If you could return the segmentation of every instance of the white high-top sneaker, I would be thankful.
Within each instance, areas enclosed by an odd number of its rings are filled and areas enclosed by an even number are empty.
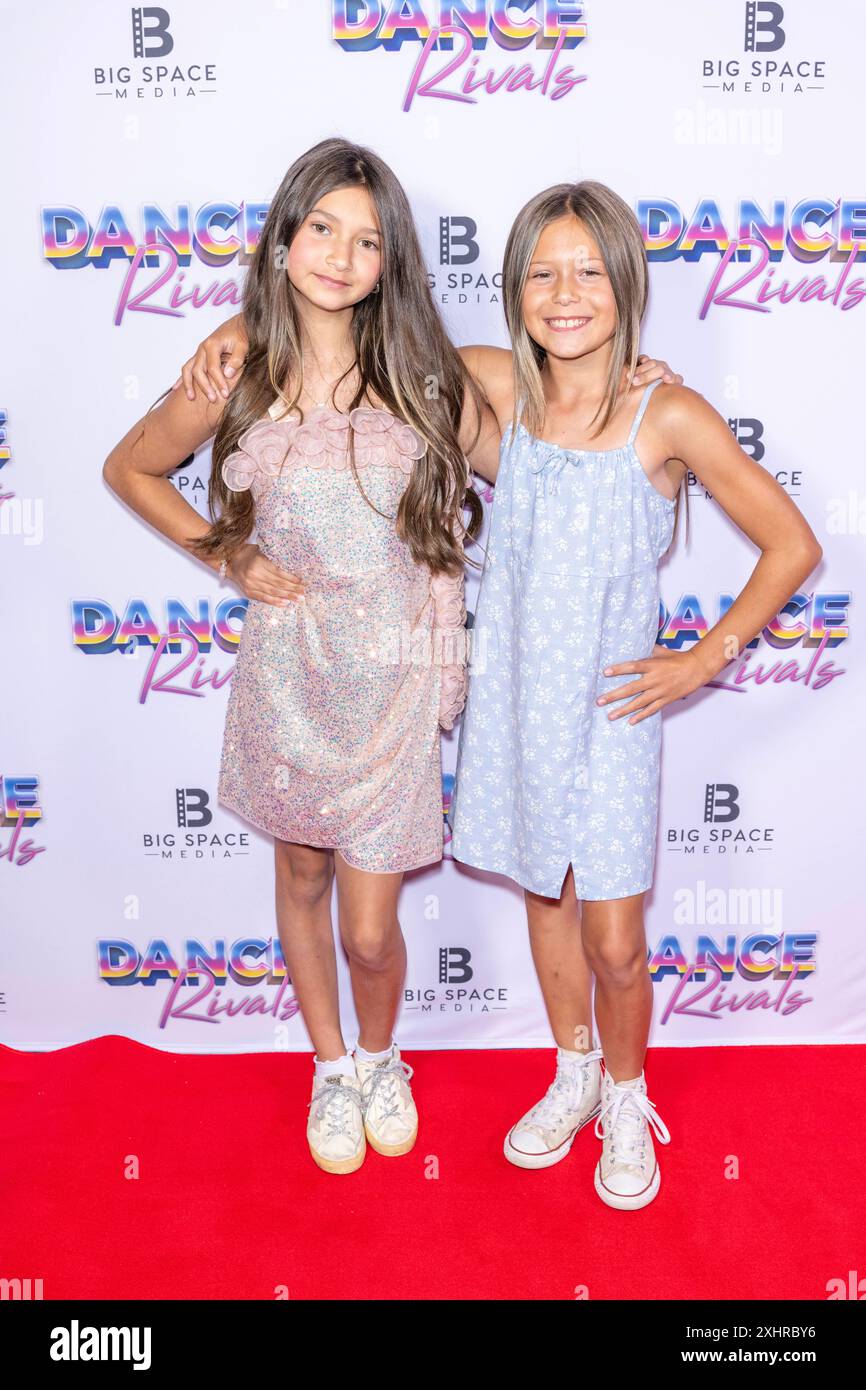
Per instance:
[[[662,1144],[670,1143],[670,1134],[648,1097],[643,1071],[636,1080],[623,1084],[615,1083],[605,1068],[601,1085],[602,1108],[595,1127],[596,1136],[603,1140],[603,1150],[595,1171],[595,1188],[601,1199],[608,1205],[620,1210],[637,1210],[653,1200],[660,1188],[660,1175],[650,1131],[651,1126]]]
[[[554,1165],[567,1155],[578,1131],[600,1112],[600,1063],[603,1052],[599,1049],[588,1051],[578,1059],[562,1056],[562,1049],[558,1049],[556,1075],[543,1098],[532,1107],[511,1129],[505,1139],[504,1154],[509,1161],[522,1168],[539,1169]]]
[[[377,1062],[355,1056],[356,1068],[360,1083],[363,1106],[364,1125],[368,1142],[379,1153],[388,1156],[396,1156],[408,1152],[415,1144],[418,1127],[418,1114],[408,1081],[413,1074],[413,1068],[401,1059],[399,1047],[393,1043],[390,1057]]]
[[[366,1146],[360,1080],[356,1077],[339,1074],[321,1078],[314,1076],[307,1128],[307,1137],[312,1157],[319,1167],[330,1173],[350,1173],[360,1167],[365,1158]]]

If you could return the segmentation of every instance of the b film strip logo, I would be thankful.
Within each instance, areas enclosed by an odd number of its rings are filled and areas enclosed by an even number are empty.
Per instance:
[[[738,800],[739,788],[733,784],[706,784],[705,790],[704,813],[704,823],[726,823],[738,819],[740,815],[740,808]]]
[[[440,216],[439,221],[439,265],[463,266],[474,263],[479,259],[480,249],[477,239],[478,226],[473,218],[466,216]]]
[[[438,984],[465,984],[473,978],[474,972],[470,964],[471,953],[467,948],[459,947],[440,947],[439,952],[439,965]]]
[[[134,58],[150,58],[163,57],[171,53],[174,47],[174,41],[169,31],[170,15],[164,8],[158,7],[132,8],[133,54]]]
[[[749,52],[776,52],[784,46],[787,37],[781,23],[785,17],[783,7],[772,0],[748,0],[746,6],[744,51]]]
[[[210,824],[213,820],[213,814],[209,807],[209,795],[205,789],[197,788],[177,788],[175,794],[177,818],[177,824],[179,828],[199,828]]]

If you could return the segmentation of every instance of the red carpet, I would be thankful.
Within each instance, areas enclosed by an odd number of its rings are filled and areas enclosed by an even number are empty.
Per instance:
[[[44,1279],[44,1298],[273,1298],[280,1285],[295,1299],[571,1299],[582,1285],[592,1299],[819,1299],[861,1259],[866,1202],[855,1159],[862,1151],[866,1089],[866,1046],[653,1049],[646,1066],[649,1093],[673,1139],[658,1147],[663,1187],[655,1202],[637,1214],[612,1212],[595,1195],[592,1178],[601,1145],[588,1125],[563,1163],[545,1173],[516,1170],[501,1156],[503,1134],[551,1081],[553,1051],[407,1052],[422,1124],[413,1152],[390,1160],[371,1151],[358,1173],[337,1177],[319,1172],[307,1153],[305,1129],[312,1065],[309,1054],[192,1056],[165,1053],[113,1036],[47,1054],[0,1049],[2,1225],[0,1274]],[[733,1156],[739,1161],[739,1179],[725,1177]],[[139,1178],[124,1176],[137,1160]]]

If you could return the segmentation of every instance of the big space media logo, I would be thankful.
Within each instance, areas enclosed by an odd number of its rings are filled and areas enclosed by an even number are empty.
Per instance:
[[[38,775],[0,775],[0,795],[2,799],[0,806],[0,831],[12,830],[9,839],[3,834],[0,838],[0,866],[5,862],[8,866],[25,867],[33,862],[36,856],[45,852],[46,846],[38,844],[27,832],[41,825],[43,817]]]
[[[777,845],[775,826],[756,820],[743,818],[743,799],[739,785],[726,782],[705,783],[703,795],[703,824],[669,825],[664,830],[665,849],[670,853],[681,854],[685,859],[712,856],[727,858],[743,856],[749,858],[755,855],[772,852]]]
[[[406,986],[403,993],[403,1012],[426,1017],[465,1014],[485,1014],[498,1011],[506,1011],[509,1007],[509,987],[477,978],[472,953],[466,946],[438,946],[438,983]]]
[[[440,267],[447,267],[440,273],[428,273],[428,284],[438,303],[443,306],[500,303],[503,271],[480,262],[481,254],[477,222],[472,216],[451,214],[439,217],[438,262]]]
[[[206,788],[174,788],[174,826],[157,828],[150,828],[141,832],[142,846],[145,857],[189,863],[193,863],[246,856],[252,851],[249,831],[219,829],[214,823],[214,813],[210,806],[211,796]]]
[[[126,8],[121,6],[115,9],[114,24],[107,24],[100,16],[99,33],[100,44],[110,42],[115,46],[108,62],[103,60],[91,70],[94,94],[127,104],[137,101],[160,101],[216,94],[216,63],[202,60],[198,53],[193,60],[185,46],[182,53],[175,48],[174,18],[166,8],[155,6]],[[126,44],[121,48],[120,27],[128,23]]]
[[[137,987],[165,989],[158,1025],[162,1029],[175,1020],[216,1025],[236,1017],[269,1016],[285,1024],[300,1011],[298,1000],[290,990],[291,981],[278,939],[247,936],[229,942],[222,938],[215,939],[210,949],[198,938],[185,938],[179,951],[173,949],[166,938],[154,938],[141,947],[128,938],[104,938],[97,941],[97,967],[99,980],[113,988]],[[242,987],[244,996],[223,995],[228,985]]]
[[[586,4],[561,0],[532,0],[518,5],[497,0],[478,0],[474,5],[437,0],[402,0],[387,4],[379,0],[331,0],[331,39],[348,54],[364,54],[378,48],[400,55],[404,46],[421,45],[406,85],[401,109],[407,113],[418,99],[426,98],[475,105],[481,95],[535,93],[554,102],[560,100],[587,79],[570,65],[559,65],[562,54],[577,47],[587,37]],[[501,70],[481,64],[481,56],[491,43],[510,53],[533,48],[546,57],[545,63],[512,63]]]
[[[703,56],[701,60],[701,86],[706,90],[755,95],[805,94],[826,89],[826,60],[800,50],[794,52],[787,49],[789,21],[782,5],[769,0],[747,0],[742,11],[742,53],[756,55],[746,59],[731,54]],[[702,33],[706,34],[714,24],[728,26],[737,7],[709,9],[702,18]],[[817,20],[815,26],[819,31],[824,12],[818,10],[810,13],[810,21]]]

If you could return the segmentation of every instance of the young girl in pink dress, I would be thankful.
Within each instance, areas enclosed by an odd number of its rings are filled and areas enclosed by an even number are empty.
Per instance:
[[[133,427],[105,461],[105,480],[145,519],[235,583],[249,600],[230,690],[219,774],[219,799],[275,837],[278,929],[284,956],[316,1054],[307,1134],[313,1159],[328,1173],[351,1172],[363,1162],[367,1141],[382,1154],[404,1154],[416,1142],[417,1112],[393,1030],[405,967],[405,947],[395,909],[403,873],[443,858],[440,727],[450,728],[465,699],[464,506],[471,513],[465,535],[477,534],[482,506],[468,484],[467,462],[495,446],[498,432],[468,374],[444,332],[431,296],[409,204],[396,176],[375,154],[341,139],[328,139],[294,162],[275,195],[245,282],[243,318],[250,349],[243,378],[227,402],[173,393]],[[355,1057],[348,1052],[341,1031],[330,901],[334,873],[361,1034]],[[164,476],[213,435],[210,526],[175,490]]]

